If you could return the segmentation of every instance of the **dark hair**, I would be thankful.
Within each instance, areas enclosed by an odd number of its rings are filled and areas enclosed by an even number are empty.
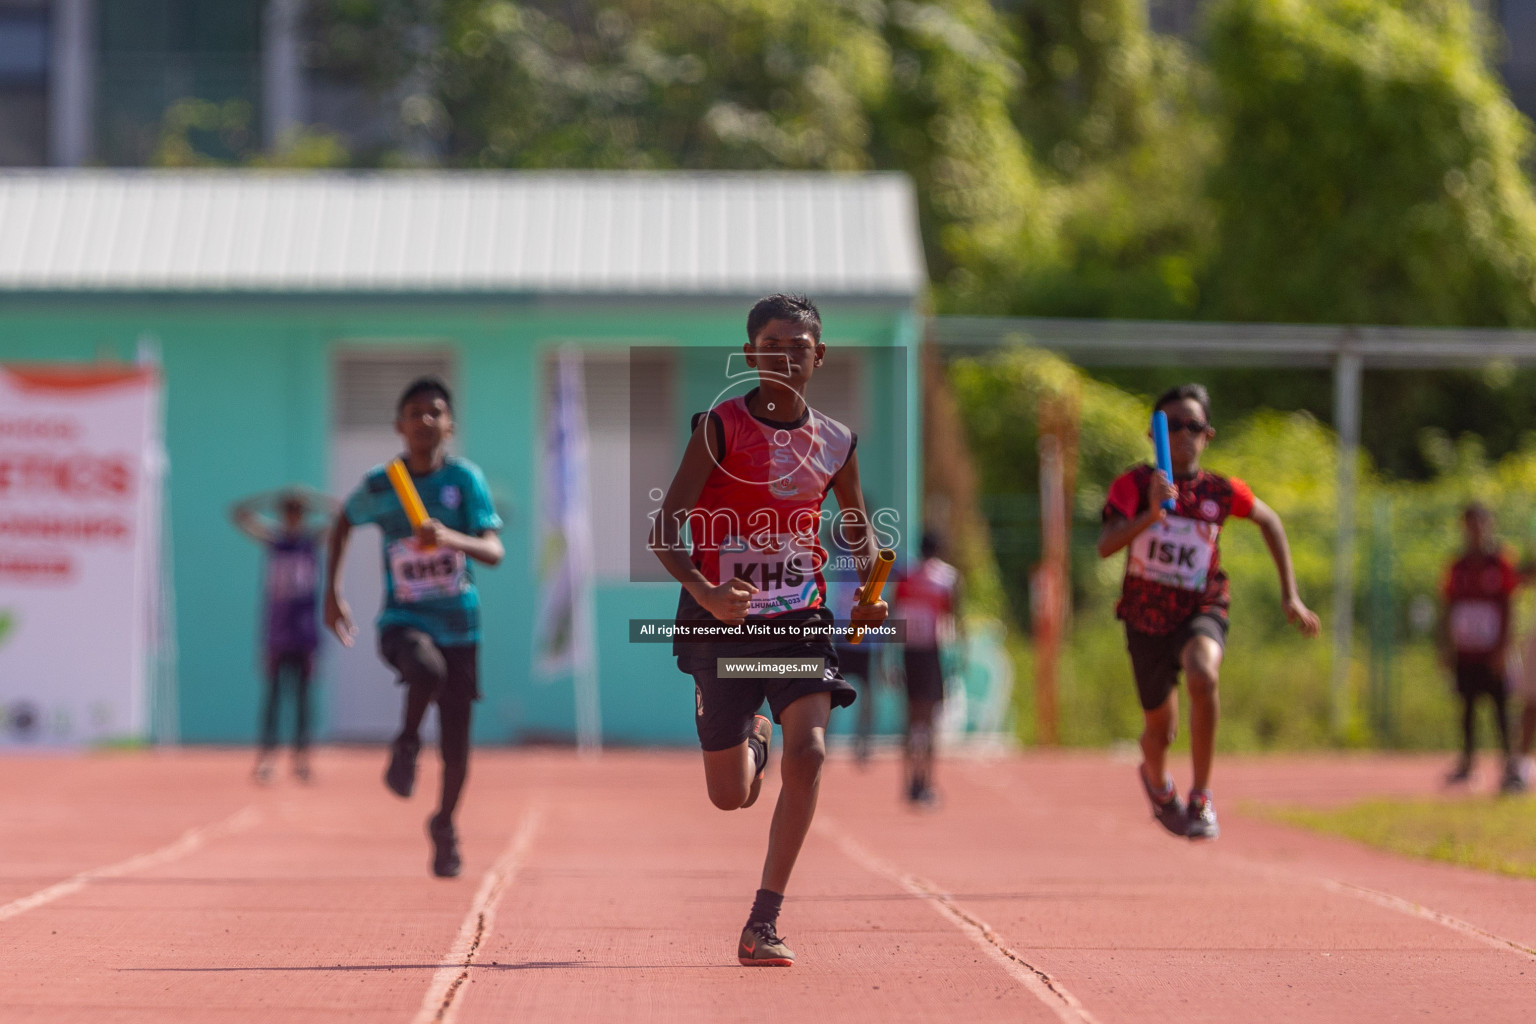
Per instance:
[[[1472,501],[1465,508],[1463,512],[1463,521],[1470,521],[1476,518],[1493,519],[1493,511],[1488,505],[1480,501]]]
[[[920,553],[923,558],[935,557],[939,553],[940,547],[940,542],[936,533],[932,531],[923,531],[920,542]]]
[[[1196,383],[1188,383],[1171,388],[1160,395],[1154,404],[1154,412],[1166,404],[1184,400],[1195,400],[1201,407],[1208,425],[1211,418],[1211,409],[1208,391],[1203,385]]]
[[[289,514],[304,515],[309,508],[302,494],[297,491],[283,491],[279,497],[278,502],[278,507],[281,513],[285,515]]]
[[[780,319],[806,324],[815,340],[819,342],[821,337],[821,320],[816,306],[809,298],[801,294],[776,293],[760,300],[752,307],[747,320],[748,342],[755,342],[758,333],[772,320]]]
[[[397,403],[397,413],[402,411],[409,401],[422,395],[434,395],[441,398],[452,412],[452,398],[447,386],[438,378],[434,376],[425,376],[415,380],[404,389]]]

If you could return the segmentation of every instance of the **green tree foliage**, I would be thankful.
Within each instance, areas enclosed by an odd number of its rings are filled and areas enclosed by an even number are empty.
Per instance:
[[[303,128],[289,134],[276,154],[260,150],[252,125],[252,110],[247,102],[237,99],[218,104],[195,98],[185,98],[172,104],[162,117],[157,145],[150,159],[150,166],[166,168],[213,167],[234,165],[311,170],[344,167],[349,163],[349,154],[340,139],[332,133],[312,128]]]
[[[1144,0],[1037,0],[1019,5],[1014,16],[1021,41],[1022,85],[1017,96],[1017,121],[1028,139],[1059,172],[1070,173],[1089,161],[1138,145],[1159,131],[1169,106],[1183,97],[1166,95],[1169,88],[1180,90],[1186,69],[1180,44],[1149,32]]]
[[[1023,82],[1014,102],[1015,120],[1051,173],[1060,226],[1055,260],[1020,258],[1011,290],[986,305],[972,302],[970,308],[1041,315],[1176,318],[1196,315],[1200,297],[1195,281],[1212,244],[1215,228],[1203,187],[1216,152],[1214,131],[1204,111],[1206,87],[1204,71],[1181,42],[1158,36],[1147,29],[1145,0],[1038,0],[1018,6],[1013,21],[1021,41]]]
[[[1526,325],[1535,321],[1536,210],[1520,162],[1528,143],[1526,126],[1489,70],[1484,25],[1467,0],[1221,0],[1210,18],[1210,51],[1225,151],[1211,187],[1219,218],[1219,246],[1208,268],[1208,314],[1229,319],[1436,325]]]
[[[440,92],[452,120],[451,153],[457,161],[481,166],[620,168],[804,168],[858,171],[870,165],[865,150],[872,130],[866,108],[886,89],[890,62],[868,22],[870,9],[851,4],[634,0],[532,3],[503,0],[446,0],[440,59]]]
[[[930,270],[935,280],[960,296],[1004,290],[1020,259],[1048,262],[1055,230],[1051,207],[1009,113],[1019,80],[1010,34],[985,0],[316,0],[316,59],[321,65],[386,92],[415,80],[425,91],[404,97],[401,110],[442,138],[447,161],[454,166],[519,168],[903,170],[915,180]],[[432,46],[421,46],[423,23],[431,27]]]
[[[963,359],[951,365],[948,378],[963,418],[1006,595],[1019,625],[1027,625],[1029,573],[1041,556],[1038,483],[1039,410],[1048,403],[1064,403],[1078,410],[1073,576],[1074,588],[1079,594],[1096,579],[1097,565],[1079,556],[1101,508],[1109,481],[1129,465],[1146,459],[1150,449],[1145,436],[1150,411],[1140,399],[1094,380],[1060,358],[1042,350],[1017,347],[987,359]]]
[[[961,307],[978,303],[1011,287],[1021,266],[1054,264],[1060,206],[1038,174],[1028,148],[1012,122],[1010,104],[1019,86],[1019,68],[1012,55],[1012,36],[987,0],[945,0],[929,3],[885,0],[880,26],[884,46],[891,59],[891,82],[875,109],[871,155],[878,167],[907,171],[917,186],[932,276],[942,305]]]

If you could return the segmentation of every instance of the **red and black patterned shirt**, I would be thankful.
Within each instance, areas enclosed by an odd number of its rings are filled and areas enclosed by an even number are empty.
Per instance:
[[[1511,597],[1521,581],[1517,570],[1502,551],[1465,553],[1449,567],[1442,588],[1445,603],[1448,637],[1460,663],[1487,662],[1507,643]]]
[[[1192,478],[1174,480],[1177,491],[1176,507],[1162,522],[1156,523],[1137,536],[1127,548],[1126,574],[1116,613],[1135,632],[1156,636],[1170,635],[1195,614],[1212,614],[1225,621],[1230,600],[1228,579],[1221,570],[1218,541],[1221,528],[1228,516],[1249,517],[1255,504],[1252,492],[1243,481],[1200,470]],[[1154,468],[1142,463],[1118,477],[1111,483],[1103,513],[1105,522],[1116,516],[1132,519],[1147,508],[1147,490]]]

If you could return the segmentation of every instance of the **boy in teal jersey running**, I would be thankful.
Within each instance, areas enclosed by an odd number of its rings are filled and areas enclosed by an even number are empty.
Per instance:
[[[467,774],[472,703],[478,698],[479,601],[469,559],[495,567],[505,554],[497,532],[502,526],[480,469],[467,460],[446,454],[454,426],[450,394],[440,379],[422,378],[408,386],[398,402],[396,428],[408,446],[403,460],[429,516],[414,532],[382,465],[371,470],[347,500],[331,532],[324,614],[325,623],[345,646],[351,646],[356,632],[349,608],[339,589],[340,568],[352,526],[377,523],[383,534],[385,601],[377,622],[380,654],[407,688],[402,729],[392,745],[384,783],[400,797],[410,797],[414,787],[421,721],[429,704],[438,703],[442,770],[441,803],[427,825],[433,848],[432,872],[439,877],[456,877],[462,868],[453,818]]]

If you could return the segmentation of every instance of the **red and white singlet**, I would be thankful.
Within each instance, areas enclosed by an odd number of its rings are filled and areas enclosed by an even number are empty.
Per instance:
[[[747,408],[748,394],[722,402],[709,411],[722,428],[705,434],[717,463],[687,519],[693,542],[691,561],[715,585],[737,577],[759,589],[749,602],[749,616],[772,617],[822,607],[825,589],[822,571],[828,557],[818,541],[823,503],[833,480],[852,454],[857,439],[849,428],[809,407],[797,422],[777,423],[758,419]],[[723,453],[715,449],[723,439]]]

